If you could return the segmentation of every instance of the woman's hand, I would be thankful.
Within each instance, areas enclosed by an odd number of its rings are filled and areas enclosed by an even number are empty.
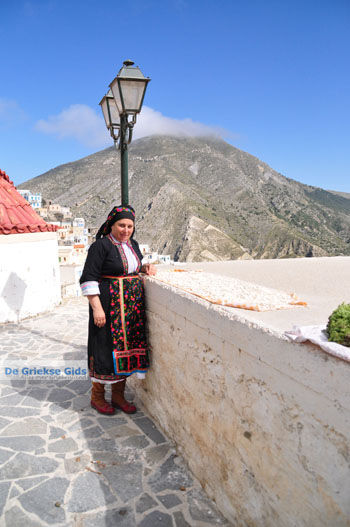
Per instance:
[[[106,323],[106,319],[104,310],[103,310],[99,295],[88,295],[88,299],[90,304],[93,311],[94,324],[99,327],[103,327]]]
[[[99,327],[99,328],[103,327],[106,323],[106,319],[104,309],[103,311],[102,305],[101,307],[97,307],[93,309],[93,316],[95,325]]]
[[[152,264],[143,264],[141,270],[141,272],[145,273],[147,275],[152,276],[156,275],[157,269],[156,271],[156,267]]]

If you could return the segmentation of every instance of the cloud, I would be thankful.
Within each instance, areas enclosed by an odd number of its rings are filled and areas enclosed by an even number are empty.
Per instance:
[[[51,116],[46,120],[42,119],[36,123],[35,129],[41,132],[54,135],[61,139],[68,138],[75,139],[85,146],[98,148],[110,146],[112,142],[105,125],[103,118],[87,105],[77,104],[71,106],[55,116]],[[190,118],[182,119],[176,119],[164,116],[160,112],[146,106],[144,106],[140,115],[138,115],[133,136],[135,139],[151,135],[169,135],[193,137],[198,136],[206,136],[229,137],[233,135],[223,128],[210,126],[194,121]]]
[[[195,137],[196,136],[215,136],[226,137],[231,134],[222,128],[218,127],[209,126],[199,122],[194,121],[190,118],[180,119],[170,118],[163,115],[160,112],[145,106],[142,110],[137,119],[137,123],[134,130],[134,137],[138,138],[150,135],[164,135],[187,136]]]
[[[111,141],[109,138],[108,133],[103,120],[93,109],[86,105],[80,104],[75,104],[64,110],[58,115],[49,116],[47,120],[41,119],[35,125],[35,129],[41,132],[58,137],[60,139],[74,139],[88,147],[100,147],[109,146]]]
[[[4,98],[0,98],[0,124],[12,124],[14,125],[19,123],[17,122],[23,122],[27,117],[25,113],[18,104],[15,100],[8,99]]]

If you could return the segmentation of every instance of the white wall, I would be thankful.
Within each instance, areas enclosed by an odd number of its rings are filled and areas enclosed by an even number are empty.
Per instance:
[[[152,356],[152,366],[145,381],[130,380],[139,398],[153,417],[178,446],[193,472],[233,525],[256,527],[342,527],[350,525],[350,401],[349,382],[350,364],[328,355],[313,345],[292,343],[254,322],[245,320],[243,311],[222,308],[150,279],[146,279],[147,308]],[[293,319],[293,310],[289,310],[291,323]]]
[[[13,322],[50,310],[61,302],[60,283],[60,277],[58,261],[58,255],[57,234],[53,232],[0,235],[0,323],[7,322]]]
[[[74,297],[81,296],[81,290],[79,281],[82,274],[83,269],[83,265],[60,265],[60,270],[61,292],[62,298]]]

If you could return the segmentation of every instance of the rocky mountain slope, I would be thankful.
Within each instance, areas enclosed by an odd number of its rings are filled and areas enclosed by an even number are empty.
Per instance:
[[[215,138],[184,138],[164,136],[151,136],[134,141],[129,148],[129,181],[130,203],[135,207],[137,214],[136,228],[138,241],[149,244],[154,249],[181,261],[222,260],[244,258],[275,258],[350,254],[350,199],[318,188],[305,185],[285,177],[255,157]],[[97,228],[104,220],[110,209],[120,202],[120,160],[118,151],[113,146],[77,161],[60,166],[20,185],[33,191],[40,191],[45,198],[72,208],[74,215],[85,217],[89,226]]]

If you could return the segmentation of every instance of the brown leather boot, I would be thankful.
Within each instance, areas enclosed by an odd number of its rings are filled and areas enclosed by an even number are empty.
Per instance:
[[[104,397],[105,385],[101,383],[96,382],[92,382],[91,402],[91,406],[96,409],[99,413],[103,414],[110,415],[114,414],[114,408],[108,403],[106,401]]]
[[[124,413],[131,414],[135,413],[137,411],[136,407],[132,404],[125,400],[124,395],[125,388],[126,384],[126,379],[122,379],[124,380],[112,384],[112,399],[111,403],[114,408],[121,409]]]

